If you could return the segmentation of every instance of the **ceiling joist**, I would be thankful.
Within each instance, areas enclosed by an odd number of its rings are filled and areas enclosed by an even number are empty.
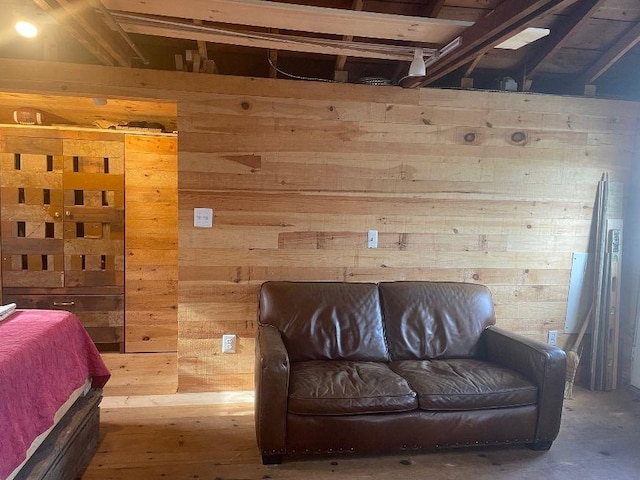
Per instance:
[[[83,46],[98,60],[104,65],[109,66],[113,66],[117,65],[117,61],[100,45],[96,43],[78,23],[74,19],[69,17],[59,5],[55,1],[39,0],[32,0],[36,5],[44,11],[51,15],[59,25],[63,25],[66,30],[76,41]]]
[[[343,55],[362,58],[372,58],[392,60],[412,60],[414,47],[360,42],[347,42],[340,40],[335,40],[260,32],[230,30],[216,27],[199,26],[186,22],[169,21],[145,16],[120,14],[114,12],[113,15],[126,32],[150,35],[206,41],[217,43],[269,49],[336,55]],[[425,49],[426,56],[435,50]]]
[[[433,65],[429,70],[425,79],[408,86],[415,87],[427,85],[463,66],[506,39],[523,30],[535,20],[543,15],[548,14],[576,0],[505,0],[492,11],[462,33],[462,46]]]
[[[130,58],[127,51],[123,48],[120,37],[116,35],[113,31],[109,30],[90,4],[65,0],[55,0],[59,7],[63,9],[68,18],[73,18],[95,42],[113,57],[119,65],[127,67],[131,66]]]
[[[568,17],[565,18],[551,27],[551,34],[543,40],[542,46],[536,52],[534,57],[526,61],[526,70],[525,79],[529,80],[533,78],[543,64],[554,56],[566,43],[569,38],[583,26],[606,0],[583,0],[575,4]]]
[[[336,35],[350,35],[356,37],[401,40],[442,46],[457,36],[473,22],[446,20],[319,7],[255,0],[184,0],[180,2],[173,0],[102,0],[104,5],[111,11],[117,11],[189,19],[199,19],[205,21],[258,27]]]
[[[316,61],[314,54],[333,55],[334,78],[340,82],[373,74],[401,81],[402,86],[417,87],[434,84],[459,86],[459,76],[476,75],[480,87],[497,78],[514,76],[525,90],[532,87],[532,79],[541,79],[534,86],[546,91],[559,77],[564,85],[597,82],[603,93],[617,86],[617,78],[636,76],[637,45],[640,41],[640,10],[632,0],[468,0],[461,1],[433,0],[395,4],[394,0],[368,4],[363,0],[341,0],[340,8],[316,7],[307,0],[63,0],[8,0],[17,4],[24,2],[36,4],[57,20],[58,29],[48,28],[47,34],[67,32],[105,65],[129,67],[135,58],[154,68],[166,65],[165,48],[174,57],[185,53],[184,42],[168,40],[158,42],[149,36],[193,40],[195,45],[185,51],[208,63],[207,42],[217,43],[216,53],[230,51],[222,45],[267,49],[271,64],[270,75],[277,76],[278,51],[287,50],[310,54],[295,56],[302,70],[317,71],[331,67],[310,64]],[[496,45],[530,26],[551,28],[550,35],[518,51],[492,51]],[[239,49],[242,59],[226,67],[229,74],[263,74],[265,58]],[[427,59],[427,74],[421,78],[403,76],[415,48],[424,48]],[[128,33],[140,34],[135,41],[150,46],[153,57],[147,61]],[[460,39],[460,45],[454,50],[446,47],[454,39]],[[398,12],[394,14],[363,11],[367,8]],[[618,77],[606,73],[619,64]],[[473,18],[477,23],[458,21],[463,18]],[[394,66],[389,60],[397,62],[397,73],[392,75]],[[360,61],[348,62],[348,57],[360,57]],[[85,60],[83,51],[77,51],[78,56]],[[75,45],[62,35],[64,42]],[[441,16],[459,20],[442,20]],[[632,48],[636,54],[627,54]]]
[[[420,12],[420,16],[436,18],[439,14],[441,10],[444,5],[445,0],[428,0]],[[401,78],[402,74],[407,72],[409,67],[405,62],[402,62],[397,65],[394,73],[392,77],[394,81],[394,83]],[[419,43],[413,42],[414,46],[418,47],[422,46]]]
[[[406,88],[414,88],[428,85],[474,60],[505,40],[522,31],[543,15],[548,15],[576,2],[576,0],[506,0],[461,34],[462,46],[433,65],[427,72],[426,77],[403,83]]]
[[[117,32],[122,39],[132,50],[140,61],[145,65],[149,65],[150,62],[130,37],[113,18],[110,13],[99,0],[93,0],[106,25],[115,32]]]
[[[466,70],[463,76],[464,77],[470,77],[475,69],[482,60],[485,54],[485,52],[481,52],[483,53],[478,54],[475,58],[469,65]]]
[[[636,45],[640,42],[640,23],[638,23],[625,34],[611,47],[607,51],[596,63],[589,68],[581,78],[585,84],[590,84],[594,82],[610,68],[623,56]]]
[[[104,21],[96,12],[91,2],[81,2],[66,0],[34,0],[34,3],[44,10],[48,12],[63,26],[84,46],[99,60],[106,65],[131,66],[130,56],[121,38],[105,25]]]
[[[339,55],[336,60],[335,70],[339,71],[344,70],[345,64],[346,64],[347,56],[343,55]],[[352,11],[362,11],[364,3],[364,0],[353,0],[352,7]],[[353,42],[353,35],[344,35],[342,40],[348,42]]]
[[[445,0],[430,0],[426,5],[422,16],[436,18],[439,14],[444,5]]]

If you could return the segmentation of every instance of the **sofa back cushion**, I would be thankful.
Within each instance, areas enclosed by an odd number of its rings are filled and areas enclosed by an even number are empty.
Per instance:
[[[385,327],[390,355],[393,360],[418,360],[452,358],[474,358],[481,354],[479,340],[482,333],[487,327],[495,323],[495,317],[493,303],[489,290],[484,286],[467,283],[439,282],[384,282],[379,284]]]
[[[261,288],[259,298],[259,323],[275,326],[280,331],[291,362],[314,360],[341,360],[387,362],[389,358],[384,336],[378,289],[376,284],[365,283],[327,282],[278,282],[265,282]]]

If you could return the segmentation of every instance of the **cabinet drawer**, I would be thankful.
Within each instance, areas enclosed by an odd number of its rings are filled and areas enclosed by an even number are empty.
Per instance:
[[[74,313],[80,320],[96,344],[124,344],[124,295],[75,295],[7,294],[3,295],[3,303],[16,303],[19,308],[26,308],[60,310],[64,310]]]

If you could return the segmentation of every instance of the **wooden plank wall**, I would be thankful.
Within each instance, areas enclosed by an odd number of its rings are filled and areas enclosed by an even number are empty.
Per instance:
[[[388,88],[388,97],[375,99],[377,91],[366,86],[346,94],[341,86],[316,86],[327,98],[308,98],[303,91],[314,87],[291,83],[289,97],[275,97],[257,84],[251,95],[203,95],[196,101],[183,101],[179,109],[180,206],[179,385],[181,390],[251,389],[257,290],[264,280],[326,280],[369,281],[418,279],[466,281],[488,284],[495,297],[499,325],[543,341],[551,328],[563,332],[572,252],[586,251],[596,187],[603,172],[608,172],[612,181],[624,182],[629,172],[638,113],[635,106],[624,103],[503,93],[423,90],[413,104]],[[209,207],[216,211],[213,229],[194,229],[192,208]],[[225,333],[240,335],[238,355],[220,354],[220,336]],[[366,249],[366,232],[370,229],[379,230],[379,249]]]
[[[258,79],[0,60],[0,91],[174,100],[178,105],[178,203],[179,207],[178,340],[179,390],[251,390],[257,291],[262,281],[282,279],[370,281],[410,279],[459,280],[488,284],[495,297],[499,325],[543,341],[549,329],[563,330],[572,252],[586,249],[597,182],[605,170],[613,181],[628,182],[640,109],[636,103],[509,93],[396,88]],[[193,207],[214,208],[214,228],[193,228]],[[221,334],[239,334],[238,354],[220,354]],[[366,249],[366,231],[380,230],[380,249]]]
[[[126,255],[125,298],[126,318],[125,348],[127,352],[151,352],[176,351],[177,347],[178,236],[177,159],[177,140],[175,136],[143,136],[127,135],[125,143],[126,214]]]

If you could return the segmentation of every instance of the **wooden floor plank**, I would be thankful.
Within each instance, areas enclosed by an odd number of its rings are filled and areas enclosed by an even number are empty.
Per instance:
[[[504,480],[511,479],[538,480],[542,478],[562,480],[608,478],[638,478],[640,467],[636,446],[640,440],[640,405],[628,391],[592,392],[576,387],[573,400],[565,402],[561,433],[549,452],[536,452],[522,446],[451,450],[421,454],[387,455],[378,457],[341,455],[287,458],[281,466],[262,466],[255,439],[253,405],[250,392],[222,394],[208,393],[140,396],[136,398],[106,397],[102,403],[101,444],[82,480],[194,480],[260,480],[267,479],[290,480],[369,480],[478,479]]]

